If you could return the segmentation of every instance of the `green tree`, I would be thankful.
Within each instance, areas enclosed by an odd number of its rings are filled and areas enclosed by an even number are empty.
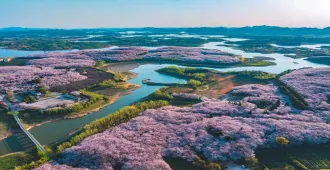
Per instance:
[[[287,146],[289,142],[285,137],[279,136],[281,137],[277,137],[276,139],[276,143],[282,146]]]
[[[42,80],[39,78],[32,80],[33,83],[40,84],[42,83]]]
[[[101,60],[99,60],[97,61],[95,66],[97,67],[101,67],[105,65],[105,61]]]
[[[172,96],[166,92],[161,90],[161,89],[157,90],[156,90],[153,95],[155,99],[160,100],[169,100],[173,99],[173,96]]]
[[[26,104],[27,103],[32,103],[36,102],[36,101],[35,97],[34,97],[30,95],[26,96],[23,98],[23,100]]]
[[[7,95],[8,100],[11,102],[16,102],[16,99],[14,95],[15,95],[13,90],[9,90],[6,95]]]
[[[48,90],[46,86],[42,85],[38,88],[38,90],[37,91],[45,95],[46,96],[51,96],[51,92]]]
[[[295,168],[294,167],[290,165],[286,165],[283,169],[284,170],[295,170]]]
[[[188,81],[188,84],[194,88],[196,88],[202,84],[201,82],[197,80],[192,79]]]
[[[299,161],[297,160],[292,160],[292,164],[298,169],[303,170],[308,170],[308,168],[303,164]]]

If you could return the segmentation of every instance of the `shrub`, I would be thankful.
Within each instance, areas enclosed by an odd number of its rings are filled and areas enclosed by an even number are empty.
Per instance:
[[[114,75],[113,80],[116,82],[123,82],[124,80],[124,76],[119,72],[115,72]]]
[[[249,157],[251,158],[245,158],[245,163],[248,165],[254,165],[258,164],[258,159],[254,157]]]
[[[205,79],[206,75],[203,73],[195,73],[191,75],[194,79],[201,80]]]
[[[197,157],[193,162],[193,165],[202,169],[209,170],[220,170],[222,169],[220,164],[219,164],[215,162],[210,162],[200,159],[202,158]]]
[[[284,170],[295,170],[295,168],[294,167],[290,165],[286,165],[283,169]]]
[[[287,146],[289,142],[286,138],[281,136],[282,137],[277,137],[276,139],[276,143],[282,146]]]
[[[169,100],[173,99],[173,96],[169,94],[163,90],[159,89],[160,90],[156,90],[153,95],[153,97],[157,100]]]
[[[303,164],[299,161],[294,159],[293,161],[292,159],[292,162],[293,166],[299,170],[309,170],[309,168],[308,168]]]
[[[197,80],[192,79],[188,81],[188,84],[194,88],[195,88],[201,85],[202,83],[201,82]]]
[[[246,166],[250,169],[256,169],[254,168],[259,167],[259,162],[257,158],[253,157],[248,157],[246,158],[241,159],[237,161],[236,162],[236,163],[241,165],[241,164]]]
[[[14,95],[15,95],[13,90],[9,90],[11,91],[8,91],[6,95],[9,101],[14,103],[15,102],[17,101]]]
[[[32,80],[33,83],[40,84],[42,83],[42,80],[39,78]]]
[[[235,137],[228,135],[230,136],[225,136],[224,140],[225,139],[227,141],[231,141],[235,140]]]
[[[40,88],[37,89],[37,91],[45,95],[50,92],[49,91],[46,87],[47,86],[42,85],[38,87]]]
[[[222,131],[214,128],[211,126],[210,126],[206,129],[208,133],[215,137],[223,136],[224,135]]]
[[[114,87],[116,82],[114,80],[110,79],[108,80],[103,81],[96,86],[98,86],[102,88],[107,88]]]
[[[101,67],[105,65],[105,61],[101,60],[98,60],[95,65],[97,67]]]
[[[37,101],[38,100],[34,97],[30,95],[28,95],[24,97],[23,100],[25,103],[33,103]]]

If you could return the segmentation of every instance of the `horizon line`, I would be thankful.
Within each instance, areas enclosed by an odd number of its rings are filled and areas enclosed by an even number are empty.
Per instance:
[[[249,28],[256,27],[269,27],[286,28],[290,28],[297,29],[301,28],[314,29],[318,29],[322,30],[323,29],[330,28],[330,25],[325,27],[314,27],[304,26],[298,27],[300,26],[295,27],[285,26],[267,25],[252,25],[250,26],[186,26],[188,27],[182,26],[183,27],[177,26],[156,27],[152,26],[136,27],[77,27],[73,28],[57,27],[32,27],[16,26],[0,27],[0,29],[20,28],[23,29],[63,29],[67,30],[82,29],[137,29],[154,28],[158,28],[162,29],[171,28],[173,29],[178,28],[246,28],[251,27]]]

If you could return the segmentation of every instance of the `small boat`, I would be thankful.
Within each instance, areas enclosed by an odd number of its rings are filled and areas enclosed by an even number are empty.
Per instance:
[[[143,83],[147,83],[150,82],[151,79],[146,79],[142,80]]]

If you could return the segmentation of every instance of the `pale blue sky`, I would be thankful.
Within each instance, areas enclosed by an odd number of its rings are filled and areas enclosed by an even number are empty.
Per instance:
[[[72,28],[118,27],[177,27],[222,26],[240,26],[263,25],[272,25],[296,27],[306,26],[307,27],[325,27],[330,26],[330,0],[0,0],[0,27],[22,26],[23,27]]]

